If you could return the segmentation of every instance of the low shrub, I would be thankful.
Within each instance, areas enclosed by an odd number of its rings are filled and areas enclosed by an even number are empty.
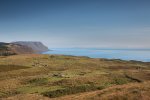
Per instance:
[[[128,83],[127,79],[119,78],[115,78],[112,83],[113,84],[120,85]]]
[[[29,80],[28,83],[36,85],[43,85],[47,83],[48,83],[48,79],[46,78],[34,78],[36,79]]]
[[[77,86],[69,87],[62,89],[53,91],[49,91],[42,93],[44,96],[51,97],[52,98],[61,96],[66,95],[74,94],[84,92],[96,90],[98,89],[98,87],[93,85],[80,85],[82,86]]]

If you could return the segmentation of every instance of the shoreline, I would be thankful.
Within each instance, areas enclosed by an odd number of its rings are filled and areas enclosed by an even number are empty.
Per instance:
[[[96,57],[83,56],[70,55],[60,54],[45,54],[41,53],[44,55],[50,55],[63,56],[68,56],[79,57],[83,57],[95,59],[99,59],[112,60],[116,60],[125,61],[132,62],[130,61],[135,62],[139,62],[146,63],[150,63],[150,61],[146,61],[134,60],[128,60],[124,59],[110,58],[105,58],[101,57],[103,58],[98,57],[94,58]]]

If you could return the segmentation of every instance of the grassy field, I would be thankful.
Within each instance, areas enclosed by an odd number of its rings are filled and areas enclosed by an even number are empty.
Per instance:
[[[22,55],[6,56],[8,57],[2,56],[0,58],[0,98],[3,100],[41,100],[39,99],[46,100],[67,100],[65,99],[72,100],[100,100],[98,99],[106,100],[110,99],[111,100],[140,100],[149,100],[150,98],[150,63],[147,63],[135,61],[125,61],[117,59],[116,60],[100,59],[96,59],[85,57],[66,56],[60,55],[45,55],[32,54],[28,55]]]

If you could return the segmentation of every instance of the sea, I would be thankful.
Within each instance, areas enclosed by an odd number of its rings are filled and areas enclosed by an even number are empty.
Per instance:
[[[101,58],[114,59],[129,60],[127,61],[132,60],[147,62],[150,62],[150,49],[110,49],[94,48],[50,48],[50,51],[42,53],[45,54],[49,54],[64,55],[80,56],[86,56],[92,58]]]

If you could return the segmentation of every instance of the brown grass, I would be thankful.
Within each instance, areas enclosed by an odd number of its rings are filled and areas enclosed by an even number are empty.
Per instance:
[[[72,100],[76,100],[76,98],[80,100],[92,99],[111,99],[115,100],[124,99],[137,99],[133,97],[141,98],[141,99],[149,97],[149,89],[148,85],[150,78],[150,63],[139,62],[133,61],[113,60],[101,59],[94,59],[86,57],[81,57],[57,55],[41,55],[35,54],[31,55],[17,55],[5,57],[0,57],[0,98],[6,98],[14,100],[22,100],[23,98],[28,99],[32,98],[36,100],[39,96],[39,98],[49,99],[46,97],[40,96],[44,93],[50,93],[63,90],[67,92],[66,94],[60,96],[63,97],[56,97],[56,99],[62,99],[66,98]],[[88,86],[92,85],[96,87],[96,88],[100,87],[100,89],[105,89],[100,91],[92,91],[94,90],[88,87],[84,87],[89,91],[93,92],[79,93],[77,92],[86,92],[84,91],[76,91],[77,87]],[[145,83],[136,83],[137,81],[133,79],[137,79]],[[73,90],[66,90],[70,87],[76,87],[71,89]],[[66,96],[66,95],[69,92],[70,96]],[[77,93],[73,95],[70,93]],[[127,95],[130,98],[126,98]],[[128,75],[129,77],[125,76]]]
[[[149,82],[139,83],[134,83],[123,85],[115,86],[102,90],[101,90],[90,92],[83,93],[69,96],[59,97],[61,98],[55,98],[51,100],[149,100],[150,98],[150,80]]]

